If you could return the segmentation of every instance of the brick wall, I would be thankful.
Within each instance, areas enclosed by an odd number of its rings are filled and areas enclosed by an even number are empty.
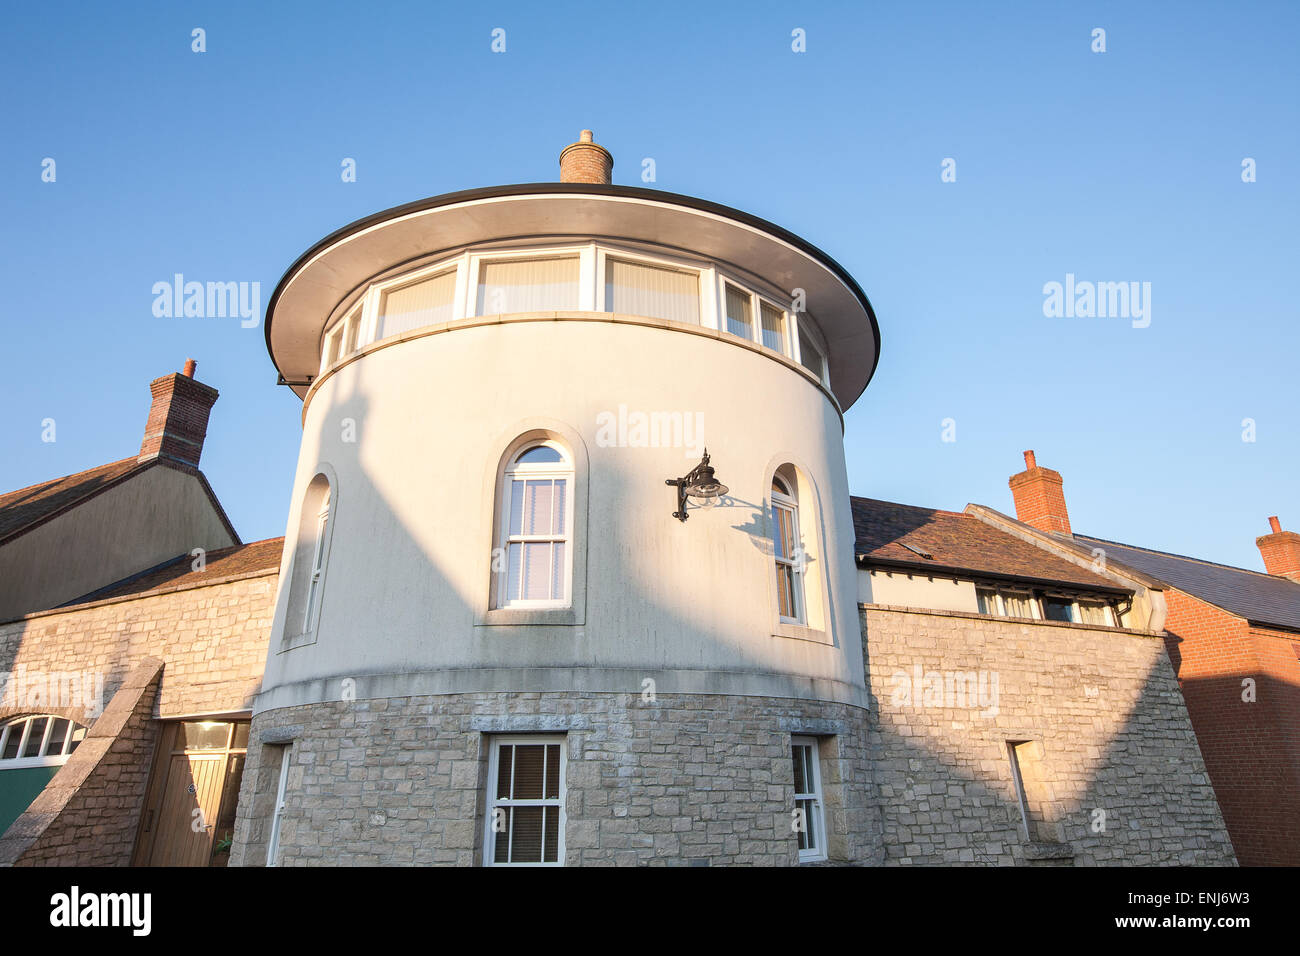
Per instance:
[[[1231,864],[1234,856],[1179,689],[1159,638],[1135,632],[1044,622],[1016,622],[956,612],[924,611],[868,605],[862,611],[874,716],[871,754],[879,798],[886,864],[1018,864],[1026,862],[1143,865]],[[1042,816],[1039,839],[1026,838],[1007,748],[1008,741],[1030,741],[1038,760],[1026,785]],[[984,672],[986,694],[982,702],[948,689],[947,675]],[[905,697],[919,682],[922,694]]]
[[[443,696],[331,703],[279,709],[256,716],[241,796],[231,866],[264,863],[281,750],[265,743],[294,737],[280,840],[280,865],[476,864],[481,863],[490,734],[563,726],[567,742],[566,864],[790,865],[798,862],[796,835],[792,832],[793,782],[790,734],[823,735],[822,766],[832,861],[865,862],[873,857],[876,828],[869,815],[864,714],[858,708],[789,699],[663,695],[653,704],[623,694],[517,694]]]
[[[1296,651],[1300,635],[1251,626],[1244,620],[1176,589],[1164,592],[1169,609],[1166,641],[1237,856],[1243,865],[1300,865],[1300,661]],[[1253,701],[1251,691],[1243,682],[1253,680]]]

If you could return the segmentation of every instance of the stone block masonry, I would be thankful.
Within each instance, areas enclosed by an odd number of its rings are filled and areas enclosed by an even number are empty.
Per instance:
[[[884,863],[891,865],[928,864],[1231,865],[1236,861],[1179,688],[1159,635],[1110,628],[992,618],[973,614],[867,605],[862,608],[873,716],[871,756],[882,825]],[[973,702],[951,693],[948,675],[986,675],[985,696]],[[908,699],[900,691],[919,682],[921,691]],[[1012,765],[1012,750],[1018,752],[1019,788]],[[986,699],[996,674],[995,707]]]
[[[292,743],[277,858],[280,865],[476,865],[482,862],[489,747],[492,733],[546,732],[564,735],[567,744],[565,858],[566,865],[797,865],[797,838],[791,825],[794,802],[791,733],[819,736],[831,862],[869,862],[875,852],[875,829],[864,781],[868,779],[864,712],[852,706],[786,699],[704,695],[660,695],[656,703],[643,703],[638,696],[577,692],[564,694],[508,693],[345,701],[277,709],[256,716],[239,806],[231,865],[264,864],[283,743]]]

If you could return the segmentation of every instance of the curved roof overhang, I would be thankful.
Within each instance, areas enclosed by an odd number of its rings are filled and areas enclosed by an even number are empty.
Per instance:
[[[784,290],[805,289],[807,309],[826,339],[831,386],[842,409],[847,409],[863,392],[879,361],[879,326],[867,296],[845,269],[820,250],[777,225],[728,207],[686,196],[640,188],[608,185],[543,183],[491,187],[441,195],[386,210],[346,226],[316,243],[283,275],[268,304],[265,322],[266,345],[281,377],[301,398],[319,369],[321,335],[326,322],[343,300],[378,276],[404,264],[482,244],[544,236],[642,242],[672,248],[747,271]]]

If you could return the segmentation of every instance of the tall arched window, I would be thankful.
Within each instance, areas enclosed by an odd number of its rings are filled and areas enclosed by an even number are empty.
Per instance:
[[[557,443],[547,440],[529,443],[510,459],[503,476],[499,505],[500,524],[498,544],[499,560],[493,562],[497,573],[497,607],[565,607],[571,602],[573,552],[572,525],[574,470],[571,456]]]
[[[284,633],[288,639],[314,634],[319,620],[326,569],[328,563],[333,495],[329,481],[324,474],[317,474],[308,486],[302,505],[291,573],[289,600]]]
[[[778,595],[778,607],[782,622],[801,625],[806,623],[804,584],[805,561],[801,543],[796,485],[790,479],[778,472],[773,479],[771,490],[771,529]]]

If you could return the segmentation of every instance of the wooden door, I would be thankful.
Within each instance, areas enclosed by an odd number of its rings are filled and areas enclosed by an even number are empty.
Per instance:
[[[137,845],[136,865],[163,866],[206,866],[214,864],[214,841],[220,823],[228,831],[233,829],[234,810],[247,742],[247,723],[216,721],[170,723],[163,728]],[[226,856],[216,853],[223,864]]]

